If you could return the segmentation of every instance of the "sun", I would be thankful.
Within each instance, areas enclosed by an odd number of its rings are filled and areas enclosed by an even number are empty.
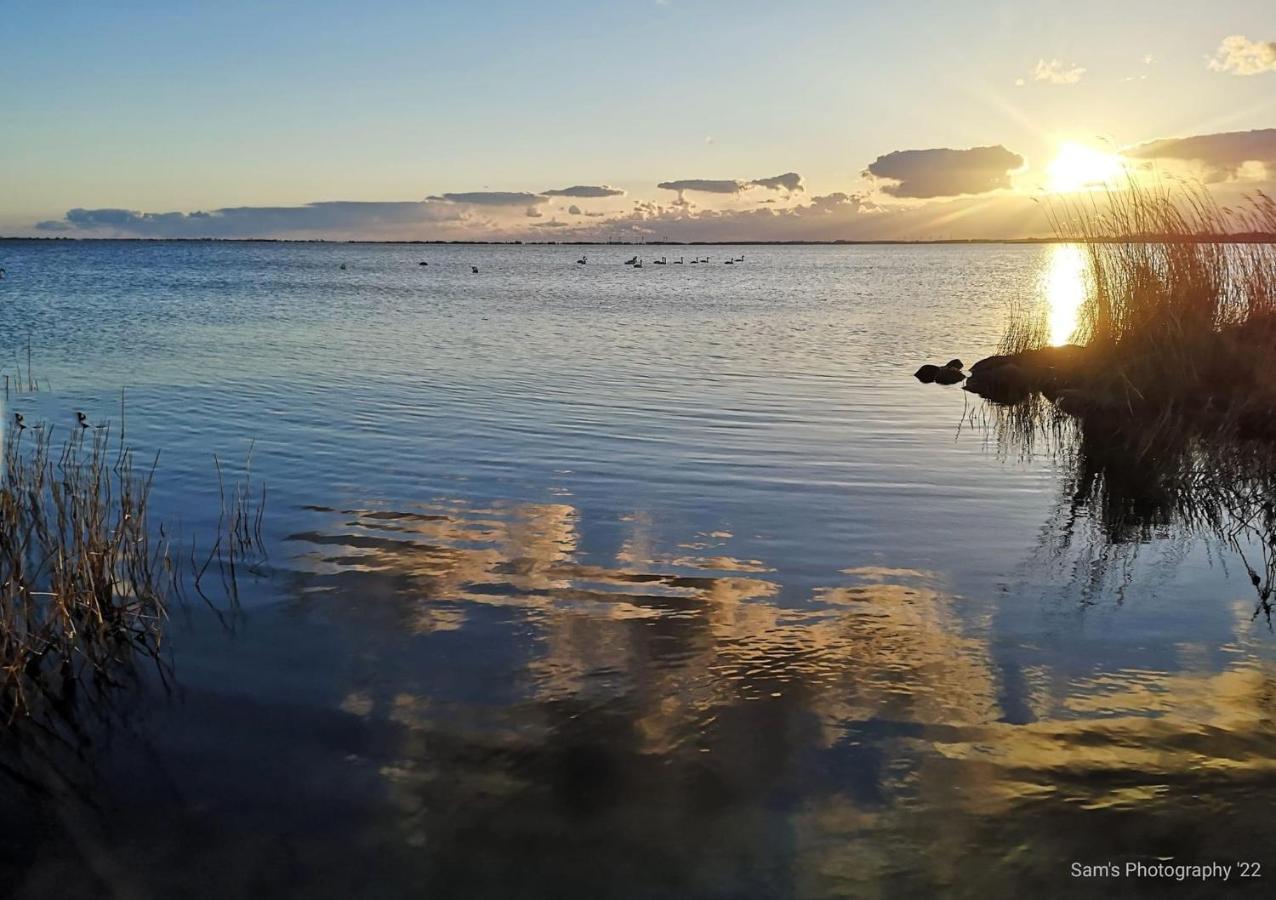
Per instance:
[[[1109,185],[1126,171],[1122,157],[1073,141],[1068,141],[1062,144],[1056,156],[1047,167],[1048,182],[1047,186],[1050,191],[1062,193],[1084,191]]]

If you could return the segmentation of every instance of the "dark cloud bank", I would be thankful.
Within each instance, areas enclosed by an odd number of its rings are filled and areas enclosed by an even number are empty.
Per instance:
[[[1256,161],[1269,168],[1276,167],[1276,128],[1201,135],[1182,138],[1161,139],[1134,146],[1123,151],[1127,157],[1152,161],[1167,160],[1198,163],[1206,170],[1206,181],[1222,181],[1236,176],[1243,165]]]
[[[901,198],[925,199],[984,193],[1010,187],[1010,174],[1024,165],[1023,157],[999,145],[958,150],[945,148],[895,151],[879,157],[868,166],[866,175],[891,183],[881,184],[880,189],[888,195]]]

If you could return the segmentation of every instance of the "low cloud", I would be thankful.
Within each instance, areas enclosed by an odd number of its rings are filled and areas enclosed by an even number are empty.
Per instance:
[[[881,185],[882,192],[897,198],[923,199],[985,193],[1010,187],[1010,174],[1023,166],[1024,158],[999,145],[958,150],[945,148],[896,151],[879,157],[869,165],[865,174],[886,183]]]
[[[678,206],[690,206],[684,195],[688,192],[695,192],[726,195],[737,195],[754,188],[758,188],[789,193],[804,191],[803,179],[798,173],[789,172],[770,177],[751,180],[729,179],[686,179],[662,182],[656,186],[660,189],[675,191],[679,194]]]
[[[737,194],[748,188],[749,182],[734,180],[690,179],[661,182],[656,186],[660,189],[675,191],[681,194],[688,191],[721,194]]]
[[[1233,35],[1224,38],[1214,56],[1208,60],[1208,66],[1211,70],[1230,73],[1239,76],[1250,76],[1270,72],[1276,72],[1276,41],[1253,41],[1242,35]]]
[[[802,177],[798,173],[790,172],[768,178],[759,179],[751,182],[751,185],[772,190],[782,190],[788,192],[796,192],[804,190]]]
[[[1252,171],[1255,165],[1262,166],[1268,174],[1276,172],[1276,128],[1240,132],[1218,133],[1157,140],[1137,145],[1121,151],[1126,157],[1151,161],[1173,161],[1195,165],[1203,170],[1204,179],[1211,183],[1237,178],[1245,171]]]
[[[1065,65],[1060,59],[1052,59],[1048,61],[1043,58],[1038,60],[1033,72],[1034,80],[1054,85],[1069,85],[1078,83],[1087,70],[1083,67],[1073,65]]]
[[[334,234],[376,236],[390,231],[399,232],[416,227],[463,222],[466,218],[464,211],[448,203],[427,200],[399,202],[369,202],[347,201],[320,202],[294,207],[237,207],[187,213],[177,212],[153,213],[114,208],[96,209],[77,208],[68,211],[63,219],[40,222],[35,228],[45,232],[106,232],[124,236],[166,238],[244,238],[283,235]]]
[[[452,203],[479,206],[516,207],[529,207],[549,202],[546,196],[524,192],[479,191],[475,192],[445,193],[427,200],[442,200]]]
[[[575,185],[570,187],[544,191],[544,196],[557,197],[566,197],[582,199],[593,199],[622,196],[626,194],[624,190],[605,185],[596,186],[588,185]]]

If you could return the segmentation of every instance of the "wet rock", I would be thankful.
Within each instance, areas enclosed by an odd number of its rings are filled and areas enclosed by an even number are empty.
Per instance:
[[[922,365],[913,375],[922,383],[935,383],[943,385],[950,385],[959,383],[966,379],[961,370],[960,365],[954,366],[953,363],[960,363],[955,359],[952,363],[942,367],[931,364]]]
[[[1024,398],[1032,389],[1032,383],[1026,371],[1018,363],[1008,361],[1002,364],[980,370],[972,370],[971,376],[967,379],[965,389],[991,400],[999,402],[1013,402]]]

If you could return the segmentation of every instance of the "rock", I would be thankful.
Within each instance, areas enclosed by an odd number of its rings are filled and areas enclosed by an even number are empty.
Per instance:
[[[946,364],[945,368],[960,370],[964,369],[964,365],[960,359],[952,359]]]
[[[1091,409],[1092,405],[1091,398],[1087,392],[1077,389],[1065,389],[1058,392],[1054,399],[1055,404],[1060,411],[1073,416],[1081,416]]]
[[[915,378],[923,383],[934,383],[941,368],[931,364],[924,364],[914,374]]]
[[[977,373],[995,368],[1013,362],[1015,357],[1008,355],[993,355],[980,360],[971,366],[971,370],[972,376]]]
[[[1002,364],[976,371],[972,369],[972,374],[967,380],[965,389],[997,402],[1010,402],[1024,398],[1031,389],[1031,383],[1026,371],[1016,363],[1008,361]]]
[[[953,367],[950,365],[938,369],[934,377],[934,382],[943,385],[950,385],[959,383],[965,380],[966,376],[962,372],[959,367]]]

